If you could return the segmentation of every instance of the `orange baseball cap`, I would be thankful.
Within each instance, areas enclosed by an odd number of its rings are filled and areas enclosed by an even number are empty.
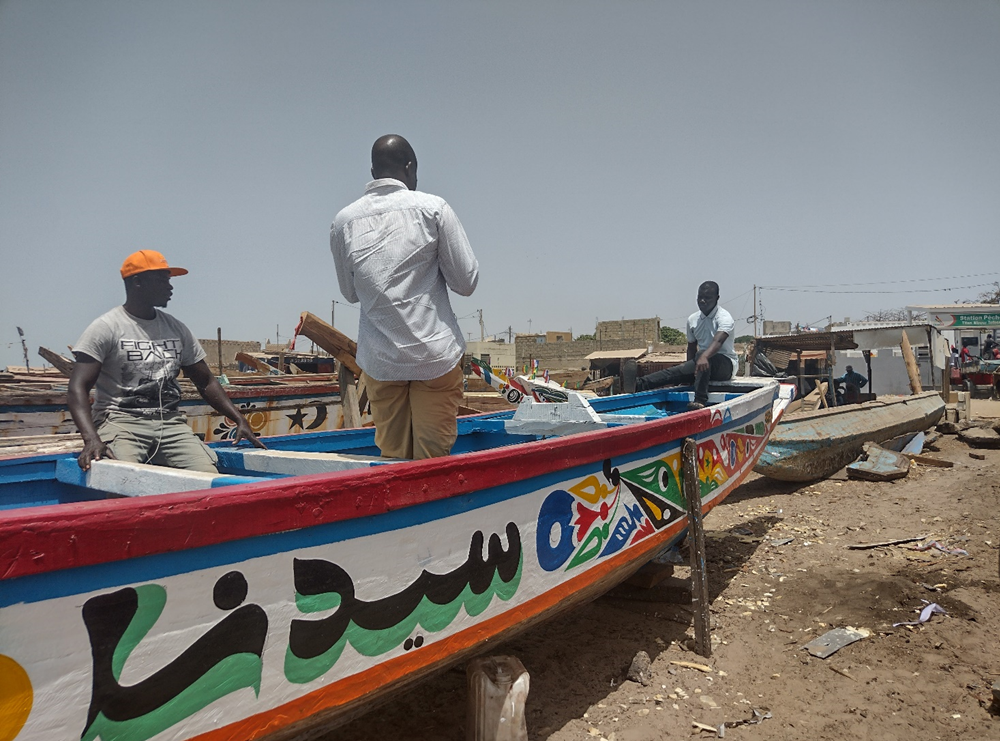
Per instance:
[[[188,269],[169,266],[164,256],[159,252],[151,250],[140,250],[128,256],[121,267],[121,277],[126,278],[146,271],[163,270],[169,270],[172,277],[188,274]]]

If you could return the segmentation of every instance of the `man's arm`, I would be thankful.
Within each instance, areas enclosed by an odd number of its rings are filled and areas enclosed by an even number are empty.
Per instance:
[[[72,417],[83,439],[84,445],[83,450],[78,457],[78,464],[82,470],[89,470],[92,461],[114,457],[107,445],[101,441],[93,421],[90,400],[90,394],[96,383],[103,365],[94,358],[82,352],[74,353],[76,361],[73,368],[68,388],[68,406]]]
[[[332,255],[334,260],[339,286],[344,297],[351,303],[357,303],[359,299],[354,285],[353,272],[348,264],[346,245],[343,239],[342,227],[335,222],[331,228],[330,242]]]
[[[438,257],[441,272],[449,288],[459,295],[468,296],[472,294],[478,283],[478,263],[463,227],[454,211],[445,203],[442,209],[439,221],[438,246]]]
[[[696,372],[704,372],[709,370],[709,359],[717,353],[729,336],[727,332],[720,330],[714,336],[711,343],[699,356],[696,363]]]
[[[687,360],[695,360],[697,353],[697,341],[689,341],[687,347]]]
[[[234,446],[242,439],[246,439],[255,446],[262,449],[267,447],[256,437],[246,420],[228,397],[205,361],[201,360],[193,365],[181,367],[185,375],[193,382],[201,395],[214,409],[236,423],[237,429],[233,440]]]

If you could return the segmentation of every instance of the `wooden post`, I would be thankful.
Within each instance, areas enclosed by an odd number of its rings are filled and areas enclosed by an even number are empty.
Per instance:
[[[904,327],[902,332],[902,336],[900,345],[908,374],[911,393],[915,395],[922,393],[923,389],[920,381],[919,371],[916,360]]]
[[[682,453],[683,469],[683,488],[687,506],[692,589],[692,609],[694,617],[695,645],[695,652],[707,658],[711,656],[710,619],[705,550],[705,542],[702,518],[702,506],[698,468],[698,453],[697,444],[693,438],[686,438],[683,443]]]
[[[217,346],[218,368],[218,376],[222,376],[224,371],[223,370],[222,337],[221,327],[217,327]]]
[[[338,378],[340,390],[341,404],[344,422],[344,428],[361,428],[357,390],[355,383],[355,376],[346,363],[340,362]]]
[[[798,395],[800,398],[805,396],[803,385],[803,375],[802,350],[797,350],[797,364],[798,386]]]
[[[830,354],[828,366],[829,392],[830,391],[832,402],[831,406],[837,406],[836,393],[836,389],[834,381],[834,368],[836,359],[835,336],[831,331],[831,339]]]

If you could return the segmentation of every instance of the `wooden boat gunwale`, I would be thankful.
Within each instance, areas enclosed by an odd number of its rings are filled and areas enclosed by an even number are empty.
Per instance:
[[[160,495],[147,498],[87,501],[4,511],[0,523],[0,579],[162,553],[193,548],[374,515],[515,483],[554,471],[564,474],[568,469],[609,458],[629,461],[639,450],[712,431],[713,407],[649,422],[517,444],[517,464],[509,466],[509,446],[433,459],[397,463],[368,469],[267,480],[220,489]],[[347,481],[353,486],[350,498],[327,490]],[[371,430],[361,429],[325,433],[368,438]],[[199,527],[208,513],[219,526]],[[6,465],[19,459],[0,459],[0,478]],[[22,558],[21,553],[45,553],[43,558]],[[497,414],[471,418],[469,424],[488,418]],[[52,461],[66,455],[41,456]],[[308,500],[311,507],[295,506]]]

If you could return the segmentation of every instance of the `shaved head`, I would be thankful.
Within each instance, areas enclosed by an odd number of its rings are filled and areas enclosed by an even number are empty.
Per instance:
[[[413,149],[406,139],[398,135],[384,135],[376,140],[373,145],[371,154],[372,162],[371,172],[374,179],[392,178],[402,181],[412,190],[416,190],[416,176],[417,160]]]

